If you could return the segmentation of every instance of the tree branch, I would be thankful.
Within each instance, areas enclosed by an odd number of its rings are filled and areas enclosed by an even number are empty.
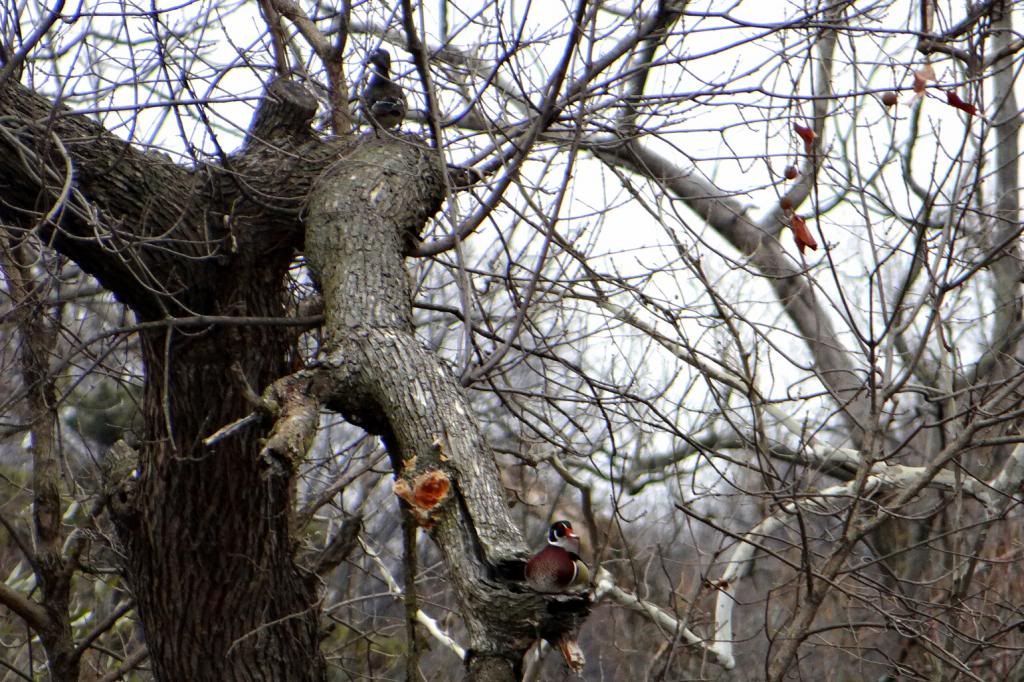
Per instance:
[[[600,568],[595,576],[596,589],[595,594],[596,599],[601,600],[607,598],[623,606],[639,613],[674,636],[680,636],[690,645],[696,646],[712,656],[715,662],[726,670],[733,670],[736,665],[730,646],[723,646],[723,642],[715,642],[718,633],[709,640],[695,634],[680,621],[656,605],[642,599],[617,586],[613,577],[607,570]]]
[[[52,627],[52,622],[44,607],[31,600],[0,581],[0,602],[23,619],[31,629],[38,633],[48,630]]]

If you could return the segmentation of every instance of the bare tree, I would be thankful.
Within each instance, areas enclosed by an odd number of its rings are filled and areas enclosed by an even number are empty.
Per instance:
[[[451,679],[459,665],[469,680],[558,679],[574,669],[588,679],[1018,679],[1024,674],[1019,495],[1024,476],[1019,158],[1020,13],[1010,1],[824,3],[766,8],[759,2],[575,2],[560,9],[487,0],[476,3],[222,3],[165,8],[39,6],[9,0],[0,21],[0,270],[3,274],[3,491],[0,601],[5,679],[137,679],[198,680]],[[540,596],[522,583],[523,564],[553,518],[567,517],[584,530],[591,590]],[[379,48],[391,53],[390,77],[404,88],[406,119],[396,128],[372,128],[357,106]]]

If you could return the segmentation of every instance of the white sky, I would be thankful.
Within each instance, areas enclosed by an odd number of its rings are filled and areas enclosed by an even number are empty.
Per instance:
[[[806,123],[811,111],[812,69],[806,45],[813,34],[801,28],[778,32],[775,25],[803,11],[803,4],[753,0],[728,5],[710,0],[687,5],[691,15],[713,8],[721,16],[687,17],[685,39],[657,57],[664,64],[653,71],[648,91],[669,96],[647,123],[661,130],[645,142],[688,166],[688,158],[724,192],[733,193],[756,219],[776,204],[784,166],[799,161],[801,144],[792,132],[793,122]],[[57,25],[54,45],[69,49],[58,62],[64,95],[107,88],[99,103],[70,99],[76,109],[107,108],[96,115],[108,128],[135,143],[153,144],[186,160],[194,153],[182,146],[182,130],[167,99],[179,99],[185,136],[200,157],[217,149],[198,119],[194,99],[202,100],[220,146],[229,153],[238,146],[268,73],[271,56],[261,45],[265,30],[254,3],[160,2],[155,6],[166,11],[155,24],[146,3],[133,19],[119,19],[126,5],[118,2],[81,3],[79,7],[109,39],[75,40],[91,20]],[[726,337],[708,330],[698,314],[708,312],[708,298],[676,256],[661,223],[675,230],[721,291],[734,293],[737,311],[758,323],[779,349],[760,344],[762,388],[777,396],[818,393],[820,386],[785,359],[788,354],[805,361],[807,354],[764,280],[750,277],[729,247],[683,208],[644,183],[637,183],[660,219],[639,208],[606,167],[586,155],[580,155],[558,229],[587,247],[596,268],[628,277],[649,275],[644,293],[675,303],[694,317],[682,326],[690,340],[712,356],[733,353]],[[910,133],[909,86],[922,58],[914,52],[915,37],[902,31],[917,22],[910,1],[888,6],[859,4],[862,25],[874,31],[839,40],[832,86],[835,97],[825,135],[832,150],[820,179],[820,200],[825,206],[851,170],[870,176],[891,141],[902,142]],[[502,17],[486,7],[478,17],[472,3],[461,1],[448,18],[453,44],[488,58],[505,49],[493,27],[500,22],[510,36],[522,12],[531,11],[522,39],[528,43],[499,74],[500,83],[542,83],[563,51],[568,4],[514,1],[502,4]],[[866,273],[875,267],[868,226],[876,242],[908,248],[906,225],[883,216],[857,197],[819,220],[835,264],[835,278],[828,272],[824,249],[806,254],[823,297],[831,301],[837,316],[846,315],[840,296],[849,297],[860,318],[866,309]],[[706,387],[686,371],[676,379],[677,363],[656,350],[638,333],[615,327],[588,341],[587,362],[619,376],[642,361],[647,391],[673,380],[668,400],[695,409],[708,408]],[[975,155],[986,124],[979,117],[969,121],[932,90],[925,104],[913,172],[921,182],[936,177],[948,193],[958,186],[958,176],[945,174],[950,160]],[[608,12],[588,39],[576,65],[610,47],[626,30],[621,17]],[[907,193],[898,163],[889,163],[881,175],[883,195],[905,216],[915,212],[919,203]],[[523,171],[550,192],[562,178],[561,154],[546,172],[542,154]],[[466,244],[468,256],[485,258],[496,239],[487,225]],[[345,57],[350,80],[360,74],[361,50],[377,43],[355,33],[350,42],[361,49]],[[197,51],[171,36],[194,29],[198,17],[211,17]],[[392,47],[404,87],[414,93],[418,87],[407,55]],[[890,110],[858,93],[900,89],[901,104]],[[948,61],[937,60],[937,81],[947,87],[963,78]],[[965,356],[979,352],[983,328],[963,328]],[[884,287],[896,287],[907,260],[899,258],[887,265]],[[792,402],[794,413],[820,415],[827,405],[815,400]],[[855,165],[849,168],[838,154],[837,136],[850,136]],[[495,97],[483,102],[490,112],[516,116],[521,110]],[[987,302],[965,297],[957,314],[972,319]],[[540,245],[535,234],[519,231],[517,245],[533,256]],[[970,101],[991,102],[991,93],[960,87]],[[437,44],[438,18],[427,16],[427,38]],[[54,86],[40,70],[28,76],[52,92]],[[601,331],[608,324],[605,315],[594,314],[587,323]],[[25,19],[26,31],[43,7],[30,4]],[[386,15],[358,16],[358,20],[384,25]],[[307,65],[318,79],[319,66],[303,47]],[[853,341],[840,323],[841,339],[852,347]],[[788,233],[781,238],[797,259]],[[592,101],[614,100],[614,90]]]

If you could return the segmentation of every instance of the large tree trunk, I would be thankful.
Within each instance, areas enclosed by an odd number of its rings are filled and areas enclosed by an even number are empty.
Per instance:
[[[310,195],[306,256],[320,281],[325,300],[326,359],[319,367],[288,378],[308,387],[302,391],[384,437],[399,479],[396,486],[440,548],[470,637],[470,650],[466,661],[470,679],[490,682],[519,680],[523,655],[539,633],[553,640],[576,628],[589,609],[588,596],[548,598],[518,588],[525,556],[523,540],[510,516],[494,455],[473,418],[469,400],[452,373],[414,338],[410,294],[403,255],[426,219],[439,207],[445,184],[437,156],[413,138],[366,143],[323,176]],[[440,482],[439,500],[421,498],[424,485],[427,498],[434,490],[423,481]],[[302,452],[274,452],[290,460]],[[287,415],[279,424],[282,436],[289,422]],[[304,442],[308,437],[281,440]]]
[[[266,476],[257,457],[262,430],[253,427],[208,448],[201,438],[252,410],[242,395],[248,387],[264,387],[287,371],[288,350],[295,332],[272,321],[284,317],[284,275],[303,234],[297,208],[328,152],[308,134],[314,102],[287,84],[274,84],[276,98],[262,109],[263,134],[275,142],[311,147],[308,156],[283,155],[253,141],[224,168],[200,168],[191,173],[162,157],[142,155],[86,119],[67,114],[16,84],[8,84],[0,99],[0,115],[13,116],[21,125],[7,125],[0,179],[8,188],[2,218],[5,225],[35,230],[103,282],[149,326],[141,333],[145,372],[145,431],[133,475],[118,483],[114,517],[124,553],[125,577],[136,599],[155,673],[163,680],[324,680],[324,664],[319,652],[319,611],[315,577],[295,563],[290,526],[292,479]],[[72,194],[62,193],[65,163],[72,169]],[[207,317],[226,316],[239,322],[224,325]]]
[[[413,137],[315,140],[308,127],[316,102],[295,84],[276,82],[270,86],[240,154],[222,164],[187,171],[158,156],[142,155],[89,121],[63,112],[52,118],[48,102],[13,83],[0,95],[0,114],[25,123],[0,140],[0,181],[12,188],[0,218],[7,224],[36,229],[129,304],[143,323],[142,346],[145,365],[145,434],[135,461],[110,469],[137,473],[111,479],[113,516],[124,551],[125,576],[135,595],[155,673],[163,680],[323,680],[326,674],[319,648],[317,577],[294,560],[292,491],[323,405],[383,437],[401,480],[415,489],[419,475],[437,476],[450,488],[436,507],[415,510],[442,550],[465,619],[472,651],[466,663],[473,680],[517,680],[522,656],[539,632],[554,640],[590,606],[586,598],[548,599],[517,587],[526,548],[509,516],[495,460],[454,377],[414,337],[404,256],[411,237],[441,205],[445,183],[438,155]],[[324,362],[289,376],[287,359],[296,329],[283,324],[285,270],[304,242],[324,292],[328,336]],[[251,391],[267,388],[280,417],[269,437],[260,426],[241,427],[207,447],[202,438],[252,412]],[[569,609],[569,618],[545,616],[552,600]],[[75,174],[69,195],[64,170],[69,164]],[[136,457],[121,443],[118,453]]]
[[[174,330],[147,335],[144,345],[148,376],[145,407],[148,434],[139,459],[139,474],[132,511],[118,515],[120,533],[127,546],[126,572],[144,622],[151,657],[163,680],[322,680],[325,672],[318,653],[318,606],[314,578],[295,565],[289,528],[291,481],[262,477],[257,458],[259,430],[251,430],[211,448],[202,448],[197,439],[217,426],[240,416],[245,406],[228,364],[237,357],[245,372],[266,381],[283,371],[281,342],[247,330],[231,333],[211,328],[196,333],[198,339]]]

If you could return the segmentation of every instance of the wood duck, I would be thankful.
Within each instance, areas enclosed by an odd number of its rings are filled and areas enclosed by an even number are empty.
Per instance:
[[[378,49],[372,53],[368,61],[373,71],[362,97],[363,114],[376,130],[394,128],[401,124],[406,114],[406,105],[402,88],[390,79],[390,55],[385,49]]]
[[[562,520],[551,524],[548,534],[548,545],[527,562],[525,572],[527,584],[536,591],[548,593],[558,593],[586,585],[589,581],[589,570],[579,556],[580,540],[569,521]]]

